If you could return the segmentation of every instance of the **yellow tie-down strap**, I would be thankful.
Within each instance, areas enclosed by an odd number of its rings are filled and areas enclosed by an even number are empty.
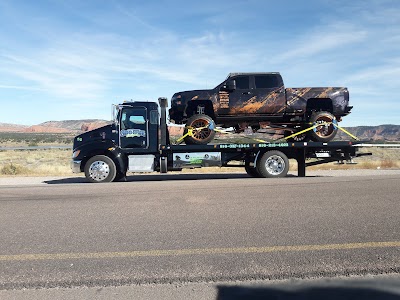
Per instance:
[[[201,130],[207,128],[209,128],[209,126],[205,126],[203,127],[195,127],[197,128],[191,127],[186,127],[187,129],[187,133],[185,134],[177,140],[178,145],[179,144],[183,142],[184,138],[185,138],[188,136],[193,136],[193,131],[196,130],[196,131]],[[229,132],[215,128],[211,130],[213,130],[216,132],[226,134],[234,135],[234,133]],[[264,140],[253,138],[246,136],[244,137],[247,138],[252,139],[254,140],[261,143],[269,143],[269,142]]]
[[[301,134],[305,133],[316,128],[320,126],[328,126],[332,124],[334,127],[342,131],[351,137],[356,140],[360,140],[358,138],[343,128],[337,125],[337,121],[335,120],[332,122],[325,122],[316,124],[308,128],[283,138],[284,139],[289,139]]]
[[[294,137],[315,129],[316,128],[320,126],[328,126],[332,124],[334,127],[342,131],[351,137],[355,140],[359,141],[359,139],[355,136],[343,128],[338,125],[336,120],[332,121],[334,122],[325,122],[316,124],[308,128],[283,138],[273,141],[275,142],[284,139],[286,140]],[[187,129],[187,133],[177,140],[178,144],[182,143],[185,137],[189,136],[193,136],[193,131],[196,130],[196,131],[201,130],[207,128],[209,128],[209,126],[203,126],[205,127],[200,127],[196,128],[192,127],[186,127]],[[211,130],[213,130],[220,133],[233,135],[234,133],[229,132],[215,128]],[[267,141],[246,136],[245,137],[256,141],[262,143],[269,143],[271,142]]]

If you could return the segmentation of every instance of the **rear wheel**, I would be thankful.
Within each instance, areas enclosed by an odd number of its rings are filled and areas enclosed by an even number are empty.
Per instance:
[[[206,144],[210,142],[214,139],[215,133],[214,129],[215,125],[213,119],[207,115],[201,114],[196,114],[189,118],[187,122],[185,127],[184,134],[185,135],[189,132],[189,127],[192,131],[192,134],[185,137],[184,140],[187,145],[195,144],[199,145],[202,144]]]
[[[250,166],[250,164],[247,160],[245,163],[245,170],[248,175],[252,177],[259,178],[261,177],[257,170],[254,166]]]
[[[110,158],[104,155],[96,155],[88,160],[88,161],[85,165],[85,175],[87,179],[91,182],[95,183],[106,182],[111,182],[115,179],[116,175],[116,167],[114,161]]]
[[[284,177],[287,175],[289,168],[289,161],[287,157],[283,152],[275,150],[265,152],[262,156],[257,162],[256,169],[257,167],[257,171],[261,177],[269,178],[280,177]]]
[[[160,160],[160,173],[167,173],[168,170],[167,157],[161,157]]]
[[[337,122],[336,118],[331,113],[327,112],[317,112],[313,113],[310,119],[310,123],[314,126],[320,124],[322,124],[310,131],[310,136],[313,141],[322,142],[328,142],[332,140],[336,135],[338,130],[336,126]]]

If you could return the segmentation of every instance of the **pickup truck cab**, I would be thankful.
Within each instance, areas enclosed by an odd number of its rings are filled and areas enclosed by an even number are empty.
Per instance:
[[[249,126],[256,130],[260,128],[260,123],[284,132],[287,136],[309,127],[313,124],[321,124],[309,133],[297,136],[295,141],[310,140],[326,142],[333,139],[337,131],[335,124],[340,121],[342,117],[350,113],[353,106],[349,106],[349,93],[346,87],[323,87],[285,88],[282,77],[277,71],[270,73],[232,73],[222,82],[211,90],[194,90],[175,93],[171,100],[171,107],[169,111],[170,120],[178,124],[185,124],[189,127],[199,128],[193,136],[187,136],[185,140],[186,144],[202,144],[210,142],[213,138],[215,133],[213,129],[216,124],[223,127],[234,127],[239,132]]]

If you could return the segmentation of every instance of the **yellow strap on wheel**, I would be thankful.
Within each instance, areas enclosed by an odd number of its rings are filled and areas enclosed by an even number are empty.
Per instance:
[[[360,140],[358,138],[343,128],[337,125],[337,123],[331,122],[326,122],[322,123],[319,123],[313,126],[306,129],[293,134],[287,137],[282,138],[286,140],[291,138],[309,131],[314,129],[320,126],[332,125],[337,128],[339,129],[351,137],[356,140]],[[280,140],[279,138],[278,140]]]
[[[201,130],[207,128],[208,128],[208,126],[202,127],[195,127],[194,127],[189,126],[184,128],[187,128],[187,133],[181,137],[177,140],[177,141],[179,145],[184,139],[185,138],[188,136],[192,137],[193,135],[193,131],[196,130],[196,131]]]
[[[177,143],[180,144],[184,139],[185,138],[188,136],[193,136],[193,128],[191,127],[187,127],[187,131],[188,130],[186,134],[181,137],[177,140]]]

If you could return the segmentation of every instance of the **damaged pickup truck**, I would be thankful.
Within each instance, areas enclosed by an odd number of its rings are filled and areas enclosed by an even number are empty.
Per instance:
[[[171,107],[169,111],[170,120],[178,124],[186,124],[185,133],[187,133],[189,128],[193,128],[192,134],[185,137],[185,144],[206,144],[213,140],[215,133],[214,129],[216,125],[223,127],[234,127],[236,132],[240,132],[250,127],[255,131],[261,128],[267,128],[283,132],[286,138],[314,125],[322,124],[307,132],[296,136],[291,140],[300,141],[306,141],[310,140],[324,142],[330,141],[335,137],[337,130],[336,124],[345,116],[349,114],[352,108],[349,104],[349,93],[347,88],[343,87],[285,88],[281,75],[275,71],[270,73],[232,73],[221,83],[211,90],[198,90],[179,92],[174,94],[171,100]]]

